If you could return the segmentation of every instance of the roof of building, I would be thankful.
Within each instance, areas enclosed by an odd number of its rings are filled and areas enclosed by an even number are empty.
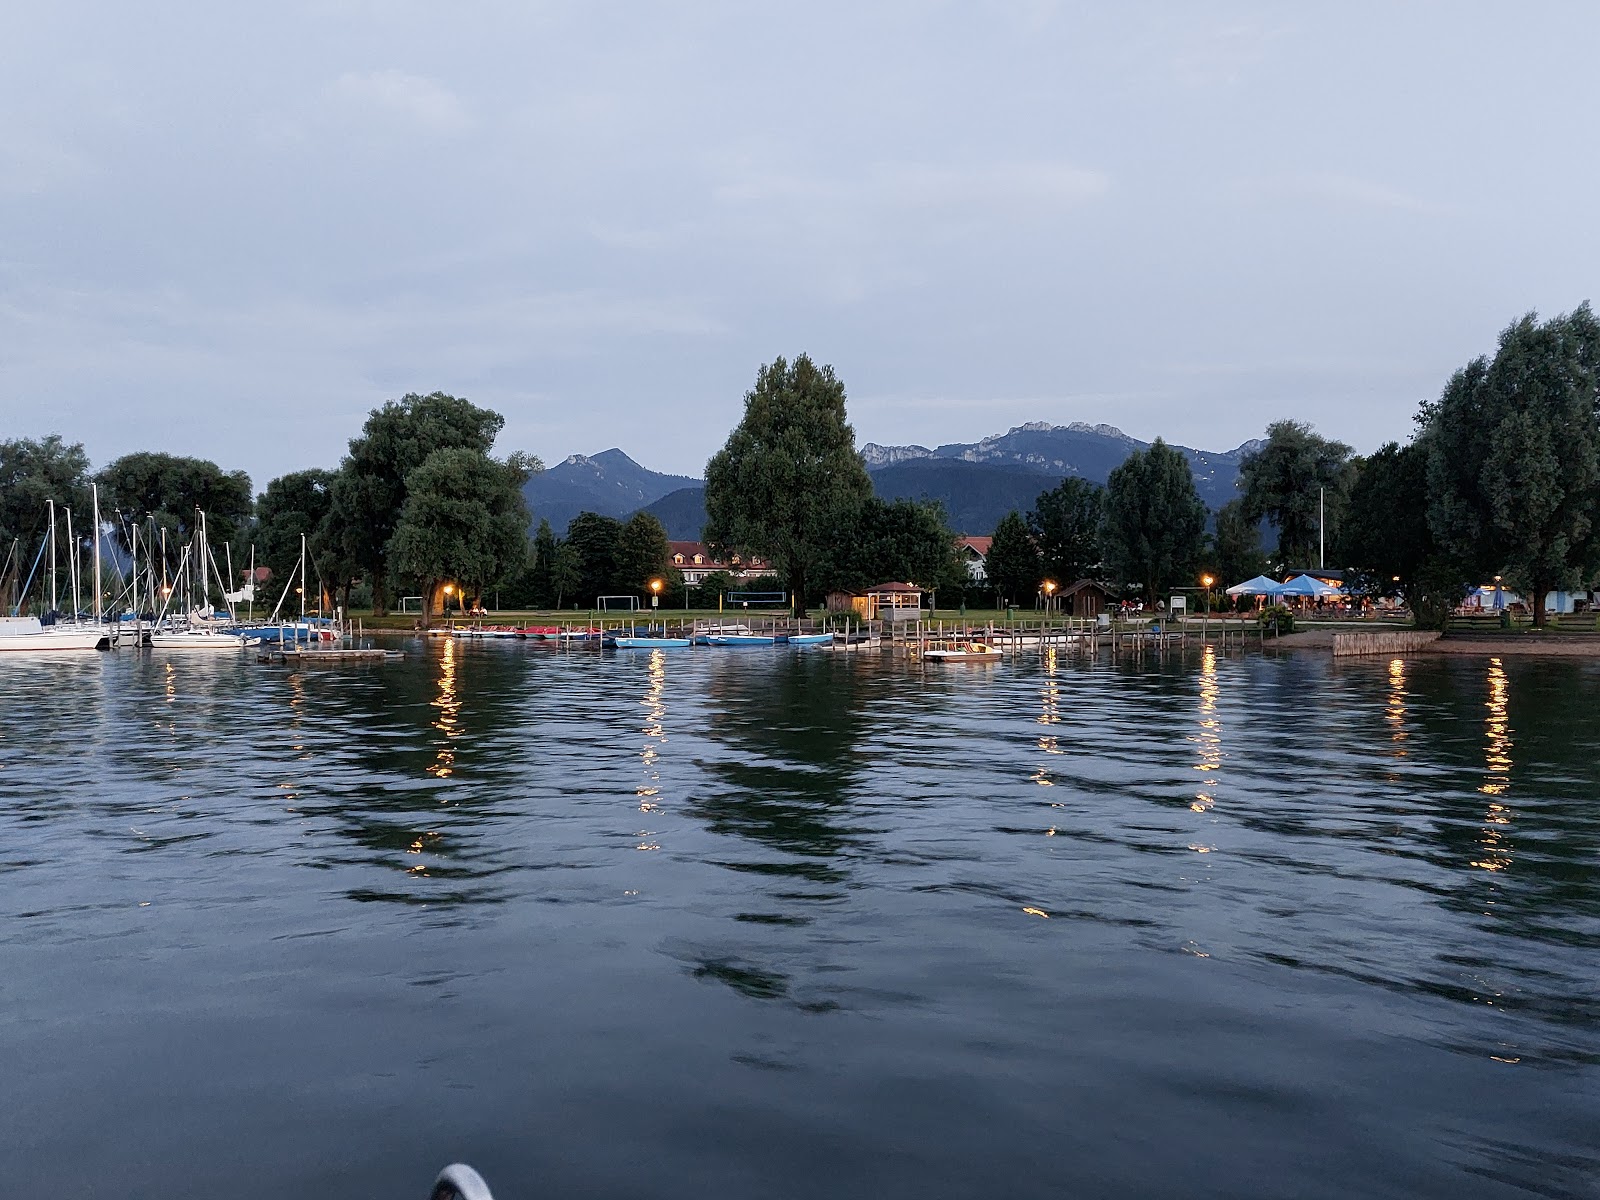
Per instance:
[[[714,555],[706,543],[695,541],[684,541],[672,540],[668,543],[670,553],[675,557],[681,555],[686,560],[692,561],[696,555],[701,556],[702,561],[696,565],[720,568],[728,566],[730,562]],[[769,565],[767,560],[759,556],[752,555],[747,557],[734,556],[733,563],[742,567],[765,567]]]
[[[957,538],[957,545],[974,550],[981,556],[986,558],[992,545],[993,536],[963,536]]]
[[[921,594],[923,589],[909,582],[887,582],[874,585],[867,589],[868,595],[881,594],[908,594],[912,593]]]
[[[1106,585],[1090,578],[1082,578],[1069,586],[1061,589],[1059,594],[1063,596],[1071,596],[1089,588],[1095,588],[1103,592],[1109,593]]]

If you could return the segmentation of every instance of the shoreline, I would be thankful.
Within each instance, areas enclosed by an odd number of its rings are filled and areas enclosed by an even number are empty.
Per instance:
[[[1374,654],[1350,655],[1351,659],[1394,657],[1412,657],[1438,655],[1504,657],[1508,656],[1525,657],[1535,656],[1600,658],[1600,636],[1578,634],[1486,636],[1474,633],[1466,636],[1445,636],[1402,654]],[[1332,651],[1335,629],[1303,630],[1277,639],[1267,638],[1266,646],[1276,645],[1281,648]]]

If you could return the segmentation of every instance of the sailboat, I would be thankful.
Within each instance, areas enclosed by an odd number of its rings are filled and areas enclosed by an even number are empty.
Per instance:
[[[99,610],[99,565],[98,542],[96,546],[96,620],[93,625],[78,620],[77,548],[71,536],[70,510],[67,511],[68,541],[74,545],[73,568],[71,574],[74,613],[72,622],[62,622],[58,610],[58,579],[56,545],[56,518],[54,500],[49,500],[48,504],[48,531],[11,615],[0,617],[0,652],[45,651],[88,651],[111,648],[114,636],[101,624]],[[25,596],[48,549],[49,610],[44,618],[20,615],[21,596]]]
[[[190,546],[185,547],[178,566],[178,576],[190,586],[184,600],[187,610],[180,626],[176,618],[169,624],[159,624],[147,640],[152,649],[171,650],[235,651],[260,644],[261,638],[240,631],[231,610],[225,618],[213,609],[206,597],[213,571],[226,593],[226,587],[208,545],[205,514],[202,510],[199,514],[199,526]],[[165,603],[160,618],[166,618]]]

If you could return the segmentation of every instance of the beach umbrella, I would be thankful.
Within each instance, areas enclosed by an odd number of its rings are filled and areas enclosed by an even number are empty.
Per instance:
[[[1301,575],[1280,586],[1279,595],[1301,597],[1334,597],[1343,595],[1343,590],[1308,575]]]
[[[1224,593],[1231,596],[1248,595],[1259,595],[1276,596],[1282,592],[1284,585],[1263,575],[1259,575],[1254,578],[1226,589]]]

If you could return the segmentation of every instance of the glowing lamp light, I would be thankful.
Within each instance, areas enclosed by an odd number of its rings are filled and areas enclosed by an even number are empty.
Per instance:
[[[1208,588],[1212,587],[1215,581],[1214,577],[1210,574],[1203,574],[1200,581],[1203,587]]]
[[[1047,595],[1051,595],[1057,589],[1057,584],[1051,580],[1044,580],[1043,587]]]
[[[652,593],[658,593],[662,590],[663,584],[663,580],[656,578],[650,581],[649,586]]]

